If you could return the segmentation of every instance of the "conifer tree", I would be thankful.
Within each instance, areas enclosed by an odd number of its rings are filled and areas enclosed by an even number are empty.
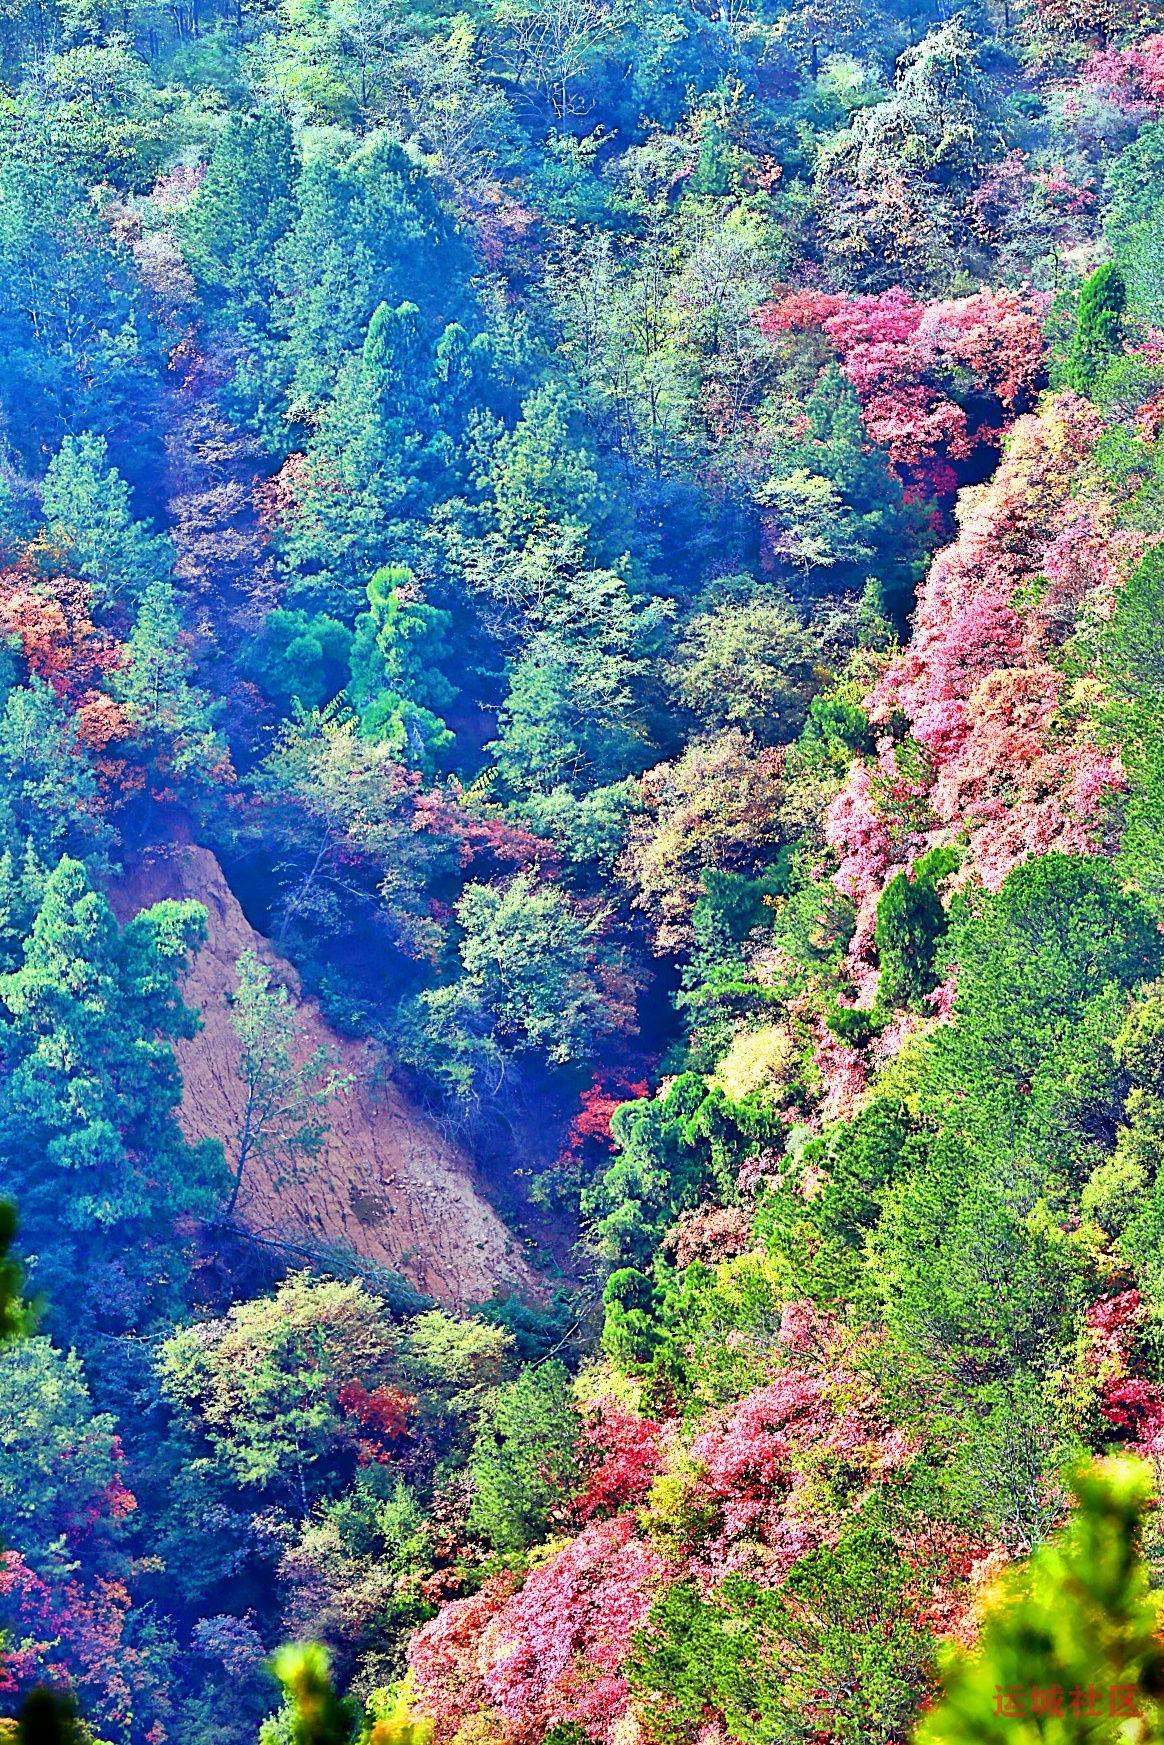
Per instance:
[[[153,534],[133,517],[129,488],[114,467],[107,466],[107,445],[104,438],[85,432],[78,437],[67,436],[47,469],[41,491],[49,539],[62,549],[71,568],[92,584],[97,604],[136,602],[152,583],[165,581],[171,570],[174,553],[168,537]]]
[[[104,896],[93,890],[82,864],[64,857],[50,874],[20,969],[0,978],[0,1042],[6,1070],[0,1085],[0,1190],[20,1204],[24,1244],[37,1254],[35,1284],[48,1297],[54,1319],[76,1325],[88,1280],[112,1262],[135,1282],[128,1296],[143,1308],[179,1282],[183,1262],[173,1227],[175,1218],[211,1211],[222,1181],[222,1150],[215,1142],[192,1147],[183,1138],[174,1115],[182,1089],[171,1040],[194,1035],[199,1019],[182,1001],[177,983],[190,955],[205,940],[206,911],[195,902],[161,902],[120,929]]]
[[[1086,281],[1080,295],[1076,328],[1069,353],[1067,371],[1069,385],[1081,394],[1089,393],[1104,370],[1122,350],[1124,315],[1127,298],[1125,279],[1116,263],[1108,262],[1100,266]]]
[[[267,329],[276,288],[276,246],[291,228],[297,212],[295,185],[298,167],[290,123],[270,107],[253,116],[230,115],[212,155],[205,179],[182,223],[183,252],[208,305],[224,322],[239,323],[261,333]]]

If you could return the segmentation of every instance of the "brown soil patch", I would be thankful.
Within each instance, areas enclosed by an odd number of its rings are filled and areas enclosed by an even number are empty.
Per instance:
[[[409,1101],[393,1078],[387,1056],[374,1044],[343,1040],[330,1029],[314,1001],[300,998],[297,974],[248,923],[211,851],[179,843],[151,850],[108,894],[120,921],[165,898],[194,898],[208,908],[209,938],[186,979],[185,997],[202,1015],[203,1027],[195,1039],[176,1044],[185,1089],[179,1118],[188,1139],[229,1138],[237,1129],[245,1092],[234,1071],[239,1052],[226,997],[237,985],[234,962],[249,947],[268,963],[297,999],[306,1055],[325,1043],[339,1055],[341,1070],[355,1079],[351,1089],[330,1104],[330,1129],[320,1152],[290,1181],[259,1161],[240,1197],[237,1219],[256,1235],[315,1248],[337,1247],[396,1272],[450,1308],[486,1299],[498,1288],[516,1290],[529,1300],[545,1297],[545,1284],[525,1261],[520,1246],[475,1184],[471,1165]]]

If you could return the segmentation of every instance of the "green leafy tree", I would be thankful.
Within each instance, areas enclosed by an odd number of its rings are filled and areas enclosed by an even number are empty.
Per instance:
[[[594,456],[581,443],[565,390],[556,382],[547,382],[526,400],[514,431],[500,435],[491,453],[488,476],[493,489],[498,525],[506,538],[516,543],[545,530],[550,525],[575,527],[591,537],[597,554],[617,557],[620,530],[615,506],[601,480]]]
[[[844,508],[831,507],[853,548],[848,555],[826,541],[821,558],[831,558],[827,575],[817,578],[833,592],[841,585],[853,592],[869,586],[872,578],[885,612],[898,630],[903,629],[935,535],[923,504],[905,501],[904,489],[885,452],[869,442],[856,392],[836,363],[827,364],[802,406],[795,407],[799,437],[782,441],[777,451],[778,479],[799,469],[815,480],[828,480]],[[775,528],[778,540],[790,541],[782,556],[795,558],[797,536],[791,523],[782,528],[778,518]],[[778,495],[777,510],[795,508],[794,492],[782,506]],[[800,558],[812,558],[811,549],[803,547]]]
[[[1012,1393],[1042,1386],[1081,1310],[1086,1258],[1065,1230],[1062,1209],[1076,1205],[1080,1187],[1108,1149],[1102,1141],[1118,1119],[1122,1089],[1113,1051],[1132,989],[1155,974],[1160,964],[1160,938],[1150,918],[1105,860],[1049,854],[1020,866],[950,933],[949,954],[960,965],[954,1024],[940,1028],[918,1063],[911,1091],[920,1120],[911,1148],[913,1166],[888,1188],[869,1250],[886,1317],[903,1343],[955,1389],[996,1383]]]
[[[436,1562],[436,1534],[420,1496],[389,1465],[373,1461],[358,1471],[354,1483],[335,1498],[325,1499],[304,1526],[284,1566],[298,1638],[337,1639],[359,1647],[358,1678],[361,1686],[373,1679],[377,1685],[403,1675],[408,1637],[437,1610],[421,1586]]]
[[[1024,1148],[1060,1165],[1082,1141],[1091,1097],[1101,1108],[1111,1080],[1104,1081],[1103,1053],[1121,1025],[1128,990],[1156,975],[1162,960],[1161,941],[1149,914],[1136,898],[1125,893],[1115,871],[1102,859],[1050,853],[1024,864],[1010,874],[997,894],[950,933],[949,954],[960,965],[955,1025],[936,1039],[928,1083],[940,1107],[948,1109],[952,1098],[966,1104],[966,1117],[958,1122],[991,1157]]]
[[[756,1230],[787,1269],[793,1288],[824,1304],[861,1300],[873,1282],[866,1265],[865,1242],[879,1222],[886,1190],[904,1177],[911,1159],[911,1124],[905,1109],[890,1097],[873,1097],[851,1121],[837,1123],[796,1151],[789,1145],[779,1186],[771,1190],[757,1216]],[[823,1170],[825,1178],[810,1198],[804,1194],[806,1170]]]
[[[305,936],[361,932],[369,914],[377,915],[391,941],[410,959],[433,958],[438,952],[444,935],[430,914],[426,899],[429,878],[455,861],[447,844],[414,828],[417,775],[400,764],[386,743],[366,740],[356,719],[346,718],[334,707],[301,715],[283,727],[273,750],[253,779],[262,802],[262,834],[277,855],[272,905],[279,924],[273,929],[278,946],[295,932]]]
[[[1079,1466],[1070,1478],[1076,1506],[1064,1530],[1025,1563],[1013,1564],[987,1596],[975,1652],[948,1646],[941,1656],[943,1695],[923,1719],[917,1734],[919,1745],[964,1745],[1039,1740],[1112,1742],[1127,1736],[1128,1714],[1141,1716],[1136,1728],[1142,1737],[1159,1738],[1163,1729],[1164,1660],[1160,1640],[1160,1599],[1151,1582],[1142,1551],[1143,1523],[1155,1486],[1149,1467],[1140,1460],[1115,1459]],[[1040,1714],[1031,1692],[1045,1693],[1049,1712]]]
[[[52,867],[64,852],[100,867],[115,837],[103,815],[96,778],[81,741],[77,719],[67,711],[49,684],[33,675],[27,686],[16,686],[8,692],[0,719],[0,817],[6,849],[22,862],[22,873],[33,877],[22,897],[35,891],[36,867]]]
[[[679,1075],[655,1096],[621,1104],[611,1116],[611,1132],[618,1148],[614,1160],[599,1179],[582,1193],[582,1212],[590,1223],[589,1238],[602,1257],[621,1267],[649,1268],[655,1247],[681,1214],[712,1194],[725,1203],[735,1199],[735,1173],[757,1141],[771,1141],[780,1127],[776,1114],[758,1103],[733,1105],[718,1086],[710,1088],[701,1074],[689,1070]]]
[[[508,695],[499,716],[499,737],[493,749],[501,779],[516,797],[566,786],[577,793],[598,785],[612,785],[650,766],[658,720],[652,707],[656,658],[670,611],[669,602],[639,600],[619,572],[581,569],[576,537],[557,541],[558,563],[570,579],[568,590],[545,602],[534,630],[512,670]]]
[[[536,1542],[562,1509],[575,1483],[580,1419],[572,1398],[571,1378],[561,1362],[554,1360],[524,1370],[518,1379],[500,1390],[483,1414],[469,1465],[474,1494],[468,1524],[500,1552],[518,1551]]]
[[[25,1276],[24,1269],[12,1253],[17,1227],[16,1211],[8,1202],[0,1202],[0,1342],[7,1345],[31,1331],[32,1317],[23,1300],[22,1293]]]
[[[1112,700],[1104,718],[1107,731],[1118,744],[1130,779],[1118,856],[1121,868],[1154,913],[1164,912],[1164,879],[1160,876],[1161,844],[1164,839],[1164,665],[1157,628],[1164,612],[1164,564],[1156,551],[1148,551],[1116,594],[1113,613],[1100,632],[1099,666]]]
[[[872,558],[873,548],[862,541],[859,522],[832,481],[801,466],[764,484],[757,494],[758,501],[769,514],[773,552],[804,580],[813,570],[829,570]]]
[[[120,1452],[115,1421],[109,1413],[96,1413],[81,1363],[75,1352],[57,1350],[46,1337],[20,1339],[0,1353],[0,1528],[5,1546],[19,1552],[39,1574],[64,1574],[69,1560],[68,1539],[80,1521],[91,1520],[91,1533],[107,1541],[111,1525],[106,1502],[118,1472]],[[91,1542],[86,1552],[91,1563],[100,1562],[102,1546]]]
[[[351,1447],[338,1394],[345,1382],[356,1381],[369,1391],[388,1381],[396,1342],[387,1308],[359,1284],[316,1279],[301,1273],[286,1281],[274,1295],[234,1306],[223,1320],[177,1331],[162,1347],[157,1360],[162,1387],[197,1449],[194,1459],[211,1461],[215,1470],[246,1493],[277,1498],[306,1518],[314,1500],[333,1489],[344,1452]]]
[[[78,31],[68,28],[46,57],[45,73],[51,92],[52,129],[58,142],[67,141],[67,151],[59,154],[88,186],[103,183],[146,195],[165,164],[168,141],[165,106],[149,65],[125,32],[111,33],[111,40],[76,41],[85,29]]]
[[[448,320],[464,297],[462,284],[469,262],[452,223],[439,204],[426,173],[399,146],[379,134],[344,159],[320,154],[305,170],[298,185],[300,211],[294,226],[274,251],[282,294],[274,320],[286,336],[287,360],[294,373],[292,396],[296,409],[316,410],[333,390],[344,363],[361,349],[375,311],[383,304],[393,311],[407,300],[417,305],[424,321],[443,308]]]
[[[1127,287],[1129,308],[1157,323],[1164,308],[1164,273],[1161,268],[1161,229],[1164,198],[1164,128],[1157,122],[1145,126],[1112,161],[1105,177],[1110,198],[1104,229]]]
[[[129,249],[115,238],[94,209],[87,187],[62,166],[60,156],[42,137],[39,149],[6,153],[0,163],[0,350],[5,358],[0,397],[8,439],[28,470],[35,474],[67,433],[82,430],[106,437],[117,466],[131,484],[153,472],[161,461],[160,444],[147,422],[156,394],[158,354]]]
[[[464,484],[461,447],[473,393],[478,390],[488,341],[472,341],[459,322],[449,322],[436,338],[417,303],[408,300],[395,308],[382,301],[373,311],[360,347],[338,365],[334,398],[321,411],[318,430],[296,485],[297,510],[279,539],[288,560],[298,571],[295,593],[346,617],[357,601],[364,601],[367,574],[380,570],[385,548],[414,546],[432,506]]]
[[[618,957],[601,940],[603,917],[588,918],[578,912],[558,886],[537,884],[530,873],[521,873],[504,886],[469,884],[455,911],[464,933],[460,948],[464,977],[450,986],[424,991],[419,1002],[436,1069],[470,1095],[486,1059],[504,1070],[505,1058],[534,1050],[553,1066],[586,1059],[600,1038],[627,1027],[634,1021],[625,1001],[629,989],[620,976]]]
[[[334,698],[347,681],[353,633],[335,619],[319,612],[309,616],[305,611],[278,608],[266,614],[262,630],[246,654],[245,668],[266,695],[286,705],[295,699],[307,710],[322,707]]]
[[[784,743],[795,738],[803,726],[812,697],[823,675],[821,643],[786,598],[761,596],[747,603],[729,603],[692,619],[685,628],[674,669],[675,691],[706,727],[714,729],[734,725],[751,732],[763,744]]]
[[[635,1267],[621,1267],[612,1272],[603,1288],[602,1300],[604,1311],[602,1338],[603,1349],[624,1372],[631,1372],[636,1366],[648,1364],[660,1339],[655,1290],[650,1279]]]
[[[1006,146],[993,90],[984,73],[975,41],[960,19],[937,26],[898,58],[894,92],[882,102],[858,108],[819,154],[815,166],[815,202],[826,259],[838,279],[860,291],[880,291],[898,283],[912,289],[947,285],[959,262],[973,258],[974,241],[969,201],[987,166]]]
[[[265,85],[272,98],[288,104],[315,124],[339,125],[361,134],[383,117],[389,105],[404,34],[400,12],[387,0],[282,0],[279,33],[265,38],[259,64],[265,63]]]
[[[1090,1175],[1081,1193],[1081,1209],[1107,1235],[1118,1238],[1118,1250],[1131,1261],[1154,1302],[1160,1295],[1161,1232],[1164,1227],[1164,1181],[1157,1166],[1164,1132],[1164,1066],[1161,1044],[1164,1033],[1164,1002],[1152,991],[1133,1004],[1112,1046],[1117,1064],[1130,1082],[1113,1153],[1103,1158]]]
[[[18,967],[23,957],[23,947],[43,898],[47,870],[39,859],[32,841],[28,840],[19,861],[11,848],[6,848],[0,858],[0,972],[12,971]]]
[[[739,1576],[730,1576],[715,1597],[704,1600],[692,1583],[677,1583],[653,1607],[647,1629],[638,1634],[630,1675],[663,1739],[679,1740],[711,1710],[722,1712],[732,1736],[757,1741],[787,1741],[827,1728],[831,1737],[848,1745],[887,1744],[902,1737],[924,1691],[933,1638],[917,1617],[920,1583],[883,1527],[874,1523],[848,1529],[837,1543],[800,1559],[780,1587],[766,1588]]]

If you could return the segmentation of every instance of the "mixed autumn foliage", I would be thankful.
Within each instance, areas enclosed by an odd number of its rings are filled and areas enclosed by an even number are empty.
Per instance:
[[[0,1704],[23,1740],[118,1745],[893,1745],[906,1740],[1117,1737],[1131,1710],[1080,1713],[1092,1685],[1138,1705],[1141,1738],[1159,1735],[1164,1269],[1164,13],[1138,0],[984,0],[959,11],[925,0],[487,0],[470,11],[376,0],[129,0],[117,9],[53,0],[0,16],[0,1195],[16,1204],[29,1313],[0,1278]],[[347,1090],[327,1049],[302,1061],[292,998],[253,955],[236,966],[244,1128],[195,1145],[182,1133],[176,1045],[199,1034],[182,985],[208,927],[198,902],[162,902],[119,925],[115,883],[162,843],[213,846],[246,908],[341,1034],[373,1040],[489,1186],[545,1287],[452,1312],[356,1254],[247,1230],[245,1173],[260,1155],[291,1176],[317,1167],[331,1100]]]

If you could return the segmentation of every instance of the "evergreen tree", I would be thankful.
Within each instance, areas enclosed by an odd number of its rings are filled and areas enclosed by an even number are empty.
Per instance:
[[[402,762],[417,765],[430,777],[453,738],[437,712],[453,702],[458,690],[442,673],[438,664],[447,654],[452,615],[413,598],[413,573],[405,566],[388,566],[377,571],[366,588],[370,611],[357,619],[351,655],[352,678],[348,693],[360,716],[362,733],[368,738],[385,741]]]
[[[1080,294],[1076,327],[1068,356],[1067,377],[1069,385],[1081,394],[1088,394],[1110,363],[1122,352],[1124,319],[1127,296],[1125,278],[1116,263],[1108,262],[1100,266],[1086,281]]]
[[[479,383],[485,347],[470,343],[461,325],[450,322],[434,345],[416,303],[406,302],[395,308],[381,302],[372,315],[360,351],[347,359],[339,370],[334,399],[324,407],[298,490],[303,512],[282,535],[283,549],[300,574],[297,592],[346,618],[363,592],[369,570],[378,569],[385,547],[415,544],[431,507],[462,484],[462,442],[471,390]]]
[[[298,163],[290,125],[284,116],[265,106],[255,116],[230,115],[212,153],[205,178],[181,224],[182,249],[207,306],[224,326],[262,334],[269,328],[272,303],[276,295],[276,247],[295,223]]]
[[[500,1389],[483,1416],[470,1461],[474,1495],[468,1523],[499,1552],[516,1552],[538,1541],[558,1513],[576,1475],[579,1416],[573,1401],[570,1374],[560,1362],[553,1361],[525,1370],[518,1380]]]
[[[162,457],[157,432],[148,426],[158,390],[156,336],[129,253],[95,211],[87,187],[62,166],[61,155],[43,135],[0,157],[0,356],[0,406],[8,439],[27,470],[35,475],[66,433],[86,430],[106,437],[118,467],[132,484],[155,475]]]
[[[426,173],[398,145],[377,135],[343,161],[323,154],[310,163],[299,182],[300,213],[294,226],[275,251],[282,295],[275,322],[286,335],[287,359],[294,372],[293,399],[302,409],[317,409],[331,393],[346,360],[361,347],[373,315],[382,303],[395,310],[406,301],[416,304],[426,322],[440,309],[447,320],[464,299],[463,283],[469,261],[452,222],[439,205]]]
[[[48,1296],[54,1325],[74,1327],[97,1322],[138,1325],[162,1304],[171,1304],[185,1268],[174,1220],[209,1213],[223,1185],[222,1149],[214,1142],[192,1147],[183,1139],[174,1114],[182,1092],[171,1040],[194,1035],[198,1018],[182,1002],[177,980],[205,936],[206,912],[194,902],[162,902],[119,929],[106,899],[92,888],[81,864],[66,857],[50,873],[21,968],[0,978],[0,1041],[6,1068],[0,1087],[0,1189],[20,1203],[24,1247],[36,1253],[35,1285]],[[128,1282],[110,1295],[110,1267]]]
[[[321,613],[309,616],[305,611],[280,609],[267,613],[260,633],[246,653],[244,666],[266,695],[285,704],[296,699],[306,710],[321,708],[343,688],[348,676],[353,634],[337,620]]]
[[[126,649],[126,661],[113,682],[135,728],[139,744],[162,775],[171,773],[201,783],[216,779],[230,767],[225,745],[212,726],[214,706],[205,692],[191,682],[195,669],[172,584],[167,579],[151,582],[142,598]]]
[[[86,432],[79,437],[66,437],[47,468],[41,489],[48,539],[63,551],[70,570],[92,583],[97,604],[136,603],[151,584],[169,578],[174,554],[168,537],[152,534],[146,526],[132,517],[129,488],[115,468],[107,467],[106,439]]]
[[[0,840],[24,862],[30,850],[42,865],[52,866],[63,852],[99,862],[115,838],[102,814],[96,779],[84,750],[75,715],[69,714],[50,685],[34,676],[27,685],[10,690],[0,720]]]
[[[912,868],[912,876],[900,872],[887,886],[878,905],[874,936],[881,970],[878,988],[878,1006],[888,1010],[903,1006],[924,1009],[923,1000],[936,983],[935,960],[939,944],[947,929],[947,919],[931,872],[923,863]]]

